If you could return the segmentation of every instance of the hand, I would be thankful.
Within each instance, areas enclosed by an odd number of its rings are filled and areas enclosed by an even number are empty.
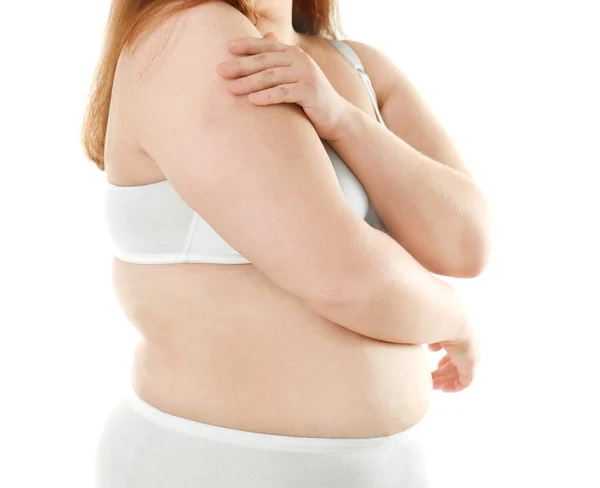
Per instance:
[[[301,106],[320,137],[327,140],[336,140],[351,104],[337,93],[315,61],[298,46],[292,46],[281,43],[271,31],[262,38],[250,37],[232,40],[227,44],[230,53],[248,56],[218,64],[217,73],[228,80],[228,88],[231,93],[238,95],[248,95],[248,99],[252,104],[261,106],[283,103],[295,103]]]
[[[439,360],[437,369],[432,372],[433,388],[439,390],[446,392],[457,392],[465,389],[471,384],[474,378],[476,368],[479,361],[480,349],[480,343],[479,338],[475,331],[471,330],[467,338],[456,341],[446,341],[429,344],[429,349],[433,351],[438,351],[445,348],[447,354]]]

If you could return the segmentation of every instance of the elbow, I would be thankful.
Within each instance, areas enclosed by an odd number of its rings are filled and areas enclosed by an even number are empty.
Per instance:
[[[492,246],[492,215],[490,205],[479,189],[472,187],[476,189],[472,194],[471,205],[465,206],[466,210],[452,222],[441,225],[434,229],[432,234],[425,240],[432,244],[420,248],[421,254],[413,254],[425,268],[437,275],[461,278],[473,278],[481,275],[488,265],[490,258]],[[395,239],[400,243],[400,239]]]
[[[492,245],[493,224],[492,223],[492,212],[491,205],[479,187],[475,187],[474,200],[467,218],[463,221],[465,225],[463,227],[457,252],[458,258],[454,276],[461,278],[473,278],[481,275],[488,265],[491,253]]]
[[[460,278],[473,278],[481,275],[488,265],[491,253],[492,243],[492,235],[489,214],[486,210],[484,218],[480,218],[466,227],[460,240],[456,255],[458,256],[450,270],[453,273],[449,275]]]
[[[489,263],[492,246],[492,221],[489,206],[483,201],[476,214],[471,214],[470,218],[464,219],[459,233],[454,237],[452,245],[448,243],[443,259],[439,259],[437,269],[429,269],[436,274],[459,278],[473,278],[481,275]]]
[[[429,266],[429,271],[439,275],[458,278],[473,278],[481,275],[487,266],[489,259],[489,243],[482,241],[475,243],[471,243],[467,245],[460,245],[455,253],[448,253],[446,258],[437,264],[437,266]]]
[[[490,252],[488,243],[481,243],[471,247],[462,260],[462,262],[459,268],[455,270],[454,277],[465,278],[473,278],[481,275],[487,266],[488,265]]]

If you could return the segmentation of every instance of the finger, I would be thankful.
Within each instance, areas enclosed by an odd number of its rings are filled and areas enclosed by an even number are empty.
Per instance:
[[[280,85],[288,84],[297,82],[299,78],[291,68],[287,67],[278,67],[276,68],[270,68],[260,72],[241,78],[228,81],[228,88],[231,93],[238,95],[262,91]]]
[[[262,53],[248,56],[221,63],[217,67],[217,72],[222,76],[226,78],[238,78],[262,71],[266,69],[277,67],[287,67],[292,65],[293,61],[287,53],[279,52],[271,52],[269,53]]]
[[[448,363],[451,362],[451,357],[448,355],[443,356],[438,362],[438,367],[439,367],[443,366]]]
[[[441,350],[442,348],[442,346],[438,343],[431,343],[433,344],[429,344],[428,346],[430,350],[435,352]]]
[[[299,99],[297,95],[298,89],[298,83],[293,83],[289,84],[283,84],[260,91],[251,93],[248,97],[250,102],[256,105],[269,105],[281,103],[298,103]]]
[[[448,376],[432,378],[432,383],[435,385],[445,385],[454,382],[457,377],[456,375],[448,375]]]
[[[435,377],[439,376],[443,376],[450,373],[454,374],[458,376],[458,374],[456,366],[452,363],[447,363],[433,371],[432,374]]]
[[[453,364],[449,364],[437,369],[432,372],[432,377],[440,377],[445,376],[449,374],[454,374],[458,376],[457,371]]]
[[[454,375],[449,377],[434,379],[433,381],[433,385],[434,389],[444,390],[453,388],[453,386],[458,376]]]
[[[459,375],[457,378],[447,384],[445,388],[452,392],[458,392],[463,390],[470,386],[472,383],[473,378],[463,375]]]
[[[441,389],[446,388],[453,384],[455,379],[451,378],[447,378],[449,379],[438,380],[434,380],[432,381],[432,385],[434,389]]]
[[[289,46],[285,45],[276,39],[268,38],[246,37],[244,38],[240,38],[229,41],[226,45],[229,52],[236,54],[255,54],[274,51],[283,51],[287,50]]]
[[[457,380],[452,381],[442,388],[442,391],[452,393],[460,391],[465,388],[460,384],[459,379],[455,379]]]
[[[273,32],[269,31],[262,37],[264,38],[268,38],[266,37],[273,39],[277,39],[276,35]]]
[[[432,381],[440,383],[446,383],[454,381],[454,380],[459,377],[455,374],[446,374],[448,375],[438,376],[432,377]]]
[[[444,374],[432,375],[432,380],[435,381],[449,381],[459,377],[458,376],[455,372],[449,371],[451,372],[447,372]]]
[[[453,380],[441,381],[438,380],[433,382],[433,389],[438,390],[443,390],[451,388],[453,383]]]

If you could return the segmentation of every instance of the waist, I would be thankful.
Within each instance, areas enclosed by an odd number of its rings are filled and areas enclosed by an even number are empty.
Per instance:
[[[115,277],[116,291],[122,306],[145,340],[138,346],[133,368],[134,388],[146,401],[172,414],[223,427],[282,435],[298,435],[310,437],[368,437],[391,434],[404,430],[420,420],[428,409],[431,391],[431,378],[425,351],[421,346],[394,344],[366,337],[317,316],[292,297],[270,287],[251,266],[183,265],[188,268],[177,270],[169,267],[156,270],[138,266],[133,277],[118,271]]]
[[[173,415],[159,409],[148,403],[131,387],[126,387],[122,394],[122,400],[133,411],[158,426],[168,428],[193,437],[201,437],[208,440],[228,443],[240,446],[259,447],[268,447],[272,449],[291,450],[316,450],[321,451],[325,449],[331,450],[340,449],[344,450],[353,449],[359,450],[366,449],[383,449],[412,440],[414,435],[421,429],[414,426],[396,434],[358,438],[354,437],[320,437],[276,435],[244,430],[238,430],[200,422]]]
[[[311,358],[293,365],[289,362],[276,364],[260,357],[263,350],[257,351],[254,359],[249,360],[234,352],[229,354],[229,359],[213,355],[214,360],[188,361],[163,356],[142,341],[136,350],[131,377],[133,390],[146,402],[163,411],[179,417],[232,429],[276,435],[309,437],[360,438],[392,435],[405,430],[418,423],[428,411],[431,393],[430,373],[413,358],[412,364],[405,356],[400,367],[386,370],[346,363],[338,364]],[[244,356],[254,354],[250,346]]]

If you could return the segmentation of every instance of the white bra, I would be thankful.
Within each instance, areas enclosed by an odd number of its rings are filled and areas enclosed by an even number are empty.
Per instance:
[[[114,255],[121,260],[137,264],[184,263],[248,264],[248,260],[221,238],[211,226],[180,197],[167,179],[159,182],[133,186],[117,186],[107,181],[105,197],[105,220],[111,240]],[[385,227],[375,212],[362,185],[330,145],[322,139],[323,143],[334,169],[345,199],[354,212],[372,226],[384,231]],[[348,44],[338,40],[330,41],[358,71],[367,88],[379,122],[384,124],[371,82],[357,54]]]

